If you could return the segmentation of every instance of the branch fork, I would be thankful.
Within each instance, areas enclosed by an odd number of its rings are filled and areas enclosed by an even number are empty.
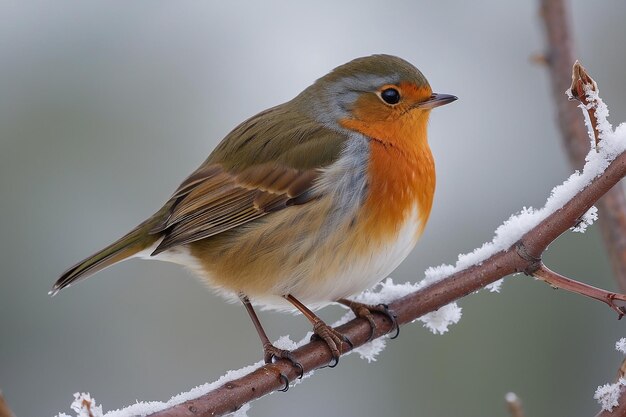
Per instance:
[[[459,270],[434,283],[389,303],[389,309],[395,312],[398,325],[409,323],[426,314],[437,310],[510,274],[522,272],[544,281],[554,287],[581,294],[603,302],[619,314],[619,318],[626,313],[626,309],[617,305],[616,301],[626,301],[626,295],[606,291],[571,279],[552,271],[542,263],[541,256],[549,244],[563,233],[572,228],[594,204],[626,175],[626,151],[615,157],[608,165],[601,175],[597,175],[558,209],[549,213],[510,247],[496,252],[478,262]],[[224,383],[220,386],[198,397],[172,406],[152,414],[151,417],[202,416],[219,416],[234,412],[253,400],[278,390],[284,389],[286,384],[313,370],[329,365],[334,359],[325,342],[313,341],[292,351],[293,361],[283,359],[260,366],[243,376]],[[342,352],[344,354],[394,330],[393,322],[383,314],[376,314],[371,317],[375,325],[363,318],[356,318],[340,326],[336,330],[350,339],[353,345]],[[597,89],[596,84],[578,62],[574,67],[573,96],[588,97],[579,93],[590,86]],[[596,137],[596,150],[600,138],[597,118],[590,118]],[[293,366],[294,361],[302,365],[299,369]],[[584,107],[589,111],[594,108],[593,104]]]
[[[508,249],[495,253],[483,261],[470,266],[415,292],[389,303],[389,308],[396,312],[398,325],[405,324],[436,310],[464,296],[472,293],[510,274],[522,272],[544,281],[555,287],[581,294],[605,303],[621,317],[626,313],[626,309],[617,305],[616,301],[626,301],[626,295],[605,291],[563,276],[547,268],[541,260],[541,256],[549,244],[564,232],[575,226],[594,203],[626,175],[626,153],[622,153],[613,160],[602,175],[598,176],[559,209],[549,215],[530,230]],[[299,370],[294,369],[289,361],[280,360],[272,364],[263,366],[243,377],[232,381],[202,396],[157,413],[153,417],[193,415],[198,416],[210,416],[223,415],[239,408],[246,403],[283,387],[283,381],[276,377],[277,371],[291,381],[299,376]],[[333,359],[324,343],[313,341],[291,352],[302,366],[305,373],[328,365]],[[355,349],[370,340],[371,325],[365,319],[356,318],[336,329],[351,339]],[[588,85],[596,85],[578,63],[574,71],[577,80],[573,91],[577,92]],[[393,329],[390,321],[382,315],[376,314],[373,318],[377,324],[373,339],[386,334]],[[591,124],[597,130],[597,120]]]
[[[626,314],[626,307],[617,305],[616,300],[626,302],[626,295],[607,291],[572,279],[559,274],[551,270],[543,264],[540,257],[534,258],[530,255],[523,244],[517,244],[518,252],[523,258],[533,262],[524,272],[551,285],[555,289],[559,288],[595,299],[605,303],[618,314],[618,320]],[[590,122],[590,135],[594,135],[596,152],[599,152],[600,141],[602,136],[598,124],[598,118],[596,112],[599,100],[590,99],[591,93],[598,93],[598,85],[577,59],[572,67],[572,82],[568,94],[569,98],[579,101],[587,112]],[[577,224],[583,221],[581,215],[577,220]]]
[[[539,268],[532,274],[532,276],[545,282],[555,289],[559,288],[567,291],[583,295],[605,303],[618,314],[618,319],[621,319],[626,313],[626,307],[617,305],[616,300],[626,302],[626,295],[607,291],[569,278],[559,274],[551,270],[542,263]]]

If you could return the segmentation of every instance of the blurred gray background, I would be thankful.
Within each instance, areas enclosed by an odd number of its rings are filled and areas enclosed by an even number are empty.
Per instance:
[[[381,52],[399,55],[422,69],[436,91],[459,95],[460,101],[432,113],[430,139],[438,169],[438,189],[430,224],[417,248],[392,276],[397,281],[417,281],[428,266],[454,262],[458,253],[470,251],[492,237],[493,229],[524,205],[540,206],[552,187],[571,174],[556,129],[546,70],[528,59],[544,48],[536,1],[433,1],[267,2],[61,1],[0,2],[0,385],[17,416],[51,416],[69,409],[73,391],[90,391],[106,411],[142,400],[167,400],[170,396],[261,358],[260,343],[242,306],[225,304],[179,266],[134,260],[111,268],[52,299],[46,294],[59,274],[69,266],[117,238],[160,206],[184,177],[196,167],[231,128],[256,112],[289,99],[334,67],[356,57]],[[434,336],[419,324],[407,326],[372,365],[350,355],[335,370],[323,369],[300,387],[255,402],[249,415],[440,416],[506,416],[504,394],[512,390],[522,397],[529,416],[563,415],[587,416],[599,409],[592,397],[596,386],[612,380],[621,359],[612,344],[626,333],[626,323],[604,306],[521,276],[507,279],[499,296],[483,292],[463,299],[464,318],[444,336]],[[572,5],[579,58],[598,82],[615,122],[626,120],[625,3],[574,1]],[[546,263],[560,272],[601,287],[616,289],[596,227],[584,235],[568,233],[550,247]],[[272,338],[287,334],[298,339],[310,329],[305,319],[277,313],[262,313],[261,318]],[[321,313],[327,320],[340,317],[342,310],[331,306]]]

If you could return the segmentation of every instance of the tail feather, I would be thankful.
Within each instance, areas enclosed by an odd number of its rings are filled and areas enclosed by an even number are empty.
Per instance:
[[[151,246],[160,238],[160,234],[150,234],[150,230],[154,221],[148,221],[143,223],[121,238],[112,244],[75,265],[63,273],[54,285],[49,294],[53,296],[63,289],[94,274],[95,273],[126,259]]]

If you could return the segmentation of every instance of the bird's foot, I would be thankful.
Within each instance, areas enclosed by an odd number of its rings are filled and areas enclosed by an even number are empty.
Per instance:
[[[314,323],[313,330],[314,333],[310,340],[322,339],[326,343],[330,350],[334,360],[334,362],[328,367],[333,368],[338,364],[340,355],[343,353],[343,343],[346,343],[352,350],[353,345],[349,338],[336,330],[322,321],[320,320]]]
[[[303,377],[304,371],[303,367],[297,360],[291,351],[283,349],[278,348],[270,343],[268,342],[263,344],[264,356],[264,360],[266,364],[270,364],[277,360],[283,359],[288,361],[296,368],[298,368],[299,374],[298,378],[300,379]],[[288,390],[288,379],[284,374],[280,374],[281,379],[287,381],[284,391]]]
[[[399,336],[400,329],[397,320],[397,316],[393,310],[389,309],[387,304],[370,305],[346,299],[342,299],[337,302],[345,305],[351,309],[355,315],[357,317],[365,319],[370,323],[371,332],[368,341],[372,340],[377,328],[374,318],[374,313],[384,314],[392,323],[391,331],[395,329],[395,334],[389,338],[394,339]]]

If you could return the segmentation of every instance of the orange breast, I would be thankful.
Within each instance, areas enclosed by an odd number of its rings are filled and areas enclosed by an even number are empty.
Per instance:
[[[366,121],[354,119],[345,119],[340,122],[346,128],[360,132],[370,138],[370,159],[368,169],[368,195],[363,208],[364,220],[369,223],[367,230],[371,231],[372,237],[382,240],[395,239],[401,228],[410,217],[413,210],[418,209],[420,223],[419,234],[423,230],[431,210],[435,187],[435,172],[434,161],[427,140],[427,126],[429,111],[409,111],[397,119]]]

